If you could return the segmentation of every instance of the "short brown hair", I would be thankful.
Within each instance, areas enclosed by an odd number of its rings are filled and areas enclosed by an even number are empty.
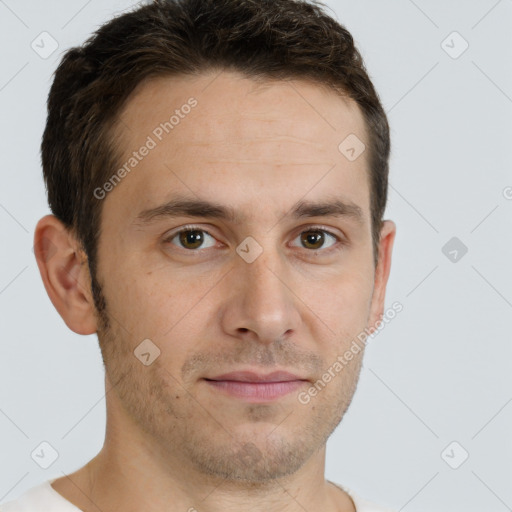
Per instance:
[[[362,111],[369,136],[368,154],[373,248],[376,263],[381,225],[387,199],[388,167],[390,144],[387,118],[350,33],[326,12],[320,2],[300,0],[155,0],[152,4],[143,6],[114,18],[99,28],[83,45],[67,51],[56,71],[48,99],[48,116],[41,147],[43,172],[51,211],[76,236],[88,258],[95,300],[99,301],[101,296],[96,277],[97,244],[100,234],[101,202],[92,191],[107,181],[119,164],[119,156],[112,137],[117,115],[137,85],[147,78],[165,75],[196,75],[209,70],[222,69],[238,71],[249,78],[274,80],[303,79],[325,86],[354,100]]]

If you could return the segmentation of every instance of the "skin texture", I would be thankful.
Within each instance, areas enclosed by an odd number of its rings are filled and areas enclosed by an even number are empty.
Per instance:
[[[105,443],[99,454],[83,468],[54,482],[53,488],[82,510],[221,511],[355,511],[351,498],[324,478],[325,444],[351,402],[360,372],[363,349],[307,405],[298,401],[298,393],[311,387],[364,329],[377,323],[383,310],[396,226],[385,220],[381,233],[378,266],[373,266],[367,153],[350,162],[337,147],[351,133],[368,143],[362,116],[357,105],[317,85],[303,81],[257,83],[236,73],[224,71],[192,77],[162,77],[141,83],[122,111],[116,133],[123,155],[120,167],[146,142],[148,136],[193,96],[198,104],[168,133],[148,153],[103,200],[97,275],[107,310],[98,312],[92,299],[87,261],[76,240],[52,214],[42,218],[36,227],[35,242],[38,265],[50,299],[70,329],[83,335],[97,332],[106,369],[107,425]],[[225,394],[203,379],[242,369],[264,374],[277,370],[289,371],[304,380],[296,391],[271,401],[257,404]],[[239,218],[232,220],[204,217],[160,218],[147,225],[136,221],[138,213],[179,196],[210,201],[234,208]],[[360,221],[351,216],[290,217],[290,210],[298,200],[318,202],[336,198],[360,207],[362,214]],[[160,355],[146,367],[133,352],[147,338],[160,349]],[[175,232],[191,224],[203,234],[203,245],[191,250]],[[235,249],[250,235],[263,250],[252,263],[245,261]],[[308,245],[310,229],[324,228],[341,239],[324,234],[324,240]]]

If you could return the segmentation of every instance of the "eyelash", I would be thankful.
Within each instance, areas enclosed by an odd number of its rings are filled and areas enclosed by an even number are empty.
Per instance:
[[[334,251],[340,250],[346,243],[340,236],[320,226],[311,226],[311,227],[300,232],[295,239],[304,233],[313,232],[318,232],[325,233],[331,236],[335,239],[335,243],[330,247],[326,249],[308,249],[303,247],[301,248],[310,253],[316,253],[323,252],[324,254],[328,254]],[[194,225],[187,225],[167,237],[162,241],[165,243],[171,243],[179,234],[189,231],[197,231],[205,233],[215,239],[215,238],[209,231]],[[180,249],[189,253],[196,253],[201,252],[201,248],[193,249],[188,249],[183,247],[177,246]],[[202,251],[209,249],[202,249]]]

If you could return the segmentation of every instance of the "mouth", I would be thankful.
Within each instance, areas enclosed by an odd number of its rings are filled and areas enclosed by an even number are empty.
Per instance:
[[[308,380],[288,372],[281,371],[273,372],[269,374],[261,374],[243,371],[244,372],[233,372],[209,378],[204,379],[207,384],[213,389],[225,395],[251,402],[264,402],[276,400],[294,391],[309,382]]]

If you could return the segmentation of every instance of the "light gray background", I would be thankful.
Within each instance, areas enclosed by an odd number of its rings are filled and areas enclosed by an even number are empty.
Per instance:
[[[363,1],[333,0],[326,2],[355,37],[389,116],[392,132],[392,150],[389,204],[386,217],[396,221],[398,228],[386,305],[400,300],[404,309],[368,346],[360,382],[351,408],[328,443],[327,477],[350,488],[369,499],[405,511],[512,511],[512,388],[510,324],[512,317],[512,162],[510,147],[512,143],[512,0],[451,1]],[[104,438],[105,416],[103,370],[96,336],[77,336],[66,327],[46,295],[32,251],[34,224],[48,212],[38,151],[45,120],[45,103],[53,72],[64,50],[81,42],[115,13],[136,4],[120,0],[0,1],[0,49],[1,162],[0,219],[2,237],[0,275],[0,502],[10,501],[35,484],[77,470],[100,450]],[[57,449],[59,457],[49,469],[43,471],[29,455],[44,440]],[[49,32],[60,46],[48,59],[42,59],[30,46],[43,30]],[[468,253],[454,263],[441,250],[454,235],[468,247]],[[453,440],[460,444],[445,457],[454,466],[465,449],[470,457],[457,469],[452,469],[440,454]],[[464,47],[454,30],[470,45],[459,58],[452,58],[441,45],[454,55]]]

